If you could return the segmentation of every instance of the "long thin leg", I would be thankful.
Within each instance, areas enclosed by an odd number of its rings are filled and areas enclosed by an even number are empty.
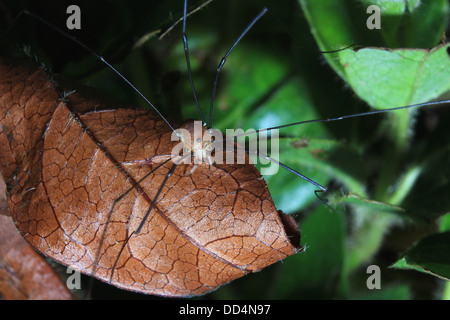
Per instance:
[[[105,233],[108,229],[108,226],[113,212],[117,203],[127,195],[132,190],[151,174],[153,173],[162,166],[172,159],[169,159],[165,161],[153,169],[138,181],[125,191],[118,197],[114,200],[109,211],[105,228],[104,227],[103,235],[97,250],[96,257],[100,256],[101,249],[103,248],[103,244],[105,237]],[[127,239],[121,249],[118,256],[115,261],[110,279],[112,279],[116,265],[124,248],[128,242],[130,238],[134,233],[133,231]],[[94,266],[92,273],[92,275],[95,275],[98,266]]]
[[[256,150],[251,150],[255,153],[260,156],[264,157],[277,164],[294,174],[301,178],[317,187],[322,191],[320,192],[326,192],[328,189],[311,179],[302,174],[297,171],[278,161],[271,157]],[[248,153],[249,153],[249,149],[245,149]]]
[[[166,183],[168,179],[173,173],[177,166],[177,165],[175,162],[170,170],[163,181],[163,182],[156,195],[151,204],[149,209],[147,210],[146,214],[142,220],[141,223],[135,232],[137,234],[139,234],[150,213],[152,210],[162,191],[162,190]]]
[[[114,208],[115,203],[119,201],[124,197],[133,189],[137,186],[151,174],[168,162],[171,160],[170,157],[169,159],[163,162],[154,169],[149,172],[145,175],[138,181],[128,189],[124,192],[117,198],[114,201],[112,208]]]
[[[231,52],[235,47],[238,43],[253,26],[268,10],[266,7],[264,9],[260,11],[257,15],[244,30],[238,37],[237,39],[222,58],[217,68],[216,73],[215,79],[213,84],[213,88],[211,100],[209,119],[209,127],[212,128],[213,126],[213,109],[215,96],[217,85],[219,74],[226,61],[226,60]]]
[[[385,113],[398,110],[423,107],[440,105],[450,103],[450,100],[445,100],[441,101],[437,101],[417,104],[411,105],[378,110],[354,114],[341,116],[333,118],[328,118],[309,120],[296,122],[288,124],[261,129],[256,130],[250,134],[253,134],[268,131],[304,124],[310,123],[327,122],[337,121],[350,118],[378,114]],[[236,138],[242,136],[248,135],[250,133],[243,133],[237,135],[226,137],[229,138]],[[217,144],[223,140],[216,140]]]
[[[122,253],[127,244],[132,236],[136,234],[139,234],[142,228],[154,206],[161,193],[163,188],[167,182],[168,178],[172,175],[178,164],[179,163],[174,163],[168,174],[167,174],[160,187],[154,199],[153,199],[149,209],[147,211],[138,228],[134,231],[132,231],[125,241],[125,242],[119,252],[112,268],[110,279],[110,283],[112,281],[117,264]],[[123,198],[124,195],[119,196]]]
[[[161,185],[157,193],[145,215],[137,229],[134,231],[132,231],[125,241],[121,248],[112,268],[110,279],[110,283],[112,281],[115,270],[120,257],[124,249],[132,236],[136,234],[139,234],[142,228],[154,206],[161,193],[163,188],[167,182],[168,178],[171,176],[178,165],[180,163],[187,157],[183,155],[178,161],[174,161],[174,163],[172,167],[166,176]],[[134,184],[133,186],[116,199],[114,202],[109,215],[110,216],[114,207],[117,202],[127,194],[131,190],[136,186]],[[136,185],[146,178],[148,175],[165,164],[172,159],[169,159],[156,167],[156,168],[146,175],[136,183]]]
[[[247,148],[234,148],[230,149],[226,148],[215,148],[216,152],[217,151],[225,150],[225,152],[234,152],[240,150],[246,151],[248,154],[253,153],[266,158],[267,159],[279,165],[285,169],[293,173],[299,177],[312,184],[320,189],[320,192],[326,192],[327,188],[323,186],[311,179],[293,169],[269,156],[255,149],[252,149],[251,151]],[[213,143],[217,144],[216,142]]]
[[[172,131],[176,131],[168,121],[150,101],[149,99],[145,97],[143,93],[142,93],[127,79],[116,69],[108,62],[104,58],[98,54],[92,49],[79,40],[73,36],[55,26],[31,11],[25,10],[23,12],[33,17],[49,27],[54,30],[61,34],[65,37],[73,41],[88,51],[110,68],[112,70],[124,81],[137,93],[145,100],[148,104],[161,118],[169,127]]]

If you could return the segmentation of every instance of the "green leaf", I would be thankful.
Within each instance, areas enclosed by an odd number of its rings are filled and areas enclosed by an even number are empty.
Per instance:
[[[302,243],[307,249],[302,253],[288,258],[283,261],[282,270],[276,290],[276,296],[283,299],[318,298],[334,297],[342,268],[343,259],[345,252],[345,216],[334,213],[324,206],[320,206],[301,223]]]
[[[361,98],[375,108],[386,108],[423,102],[435,98],[450,89],[450,60],[446,51],[449,45],[439,46],[430,51],[424,50],[392,50],[387,48],[434,48],[442,36],[448,22],[449,3],[445,0],[429,1],[412,1],[360,0],[360,5],[355,5],[354,1],[344,0],[317,1],[313,0],[299,0],[311,27],[312,32],[321,50],[325,51],[334,50],[353,44],[363,47],[380,47],[357,50],[344,50],[334,54],[324,54],[325,58],[340,76],[347,81]],[[381,11],[381,30],[367,28],[366,21],[369,16],[366,12],[368,5],[377,5]]]
[[[404,215],[405,210],[400,207],[378,201],[372,200],[353,193],[348,194],[335,197],[330,199],[330,205],[343,204],[347,204],[352,205],[358,207],[358,206],[372,212],[396,214],[397,215]]]
[[[425,102],[436,98],[450,89],[450,59],[447,52],[450,44],[435,47],[431,51],[419,49],[400,49],[392,50],[384,49],[364,48],[356,51],[352,50],[346,50],[339,52],[340,61],[343,66],[345,78],[359,96],[375,109],[383,109]],[[394,90],[397,95],[390,95]]]
[[[443,216],[440,221],[440,227],[439,231],[450,231],[450,214],[447,214]]]
[[[393,266],[394,268],[403,269],[411,269],[430,274],[443,279],[450,280],[450,232],[443,232],[441,233],[433,234],[421,240],[415,245],[407,251],[405,253],[402,258],[397,261]]]

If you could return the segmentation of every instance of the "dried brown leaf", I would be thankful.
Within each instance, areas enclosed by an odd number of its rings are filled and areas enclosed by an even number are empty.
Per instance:
[[[35,252],[32,248],[20,235],[14,225],[13,220],[10,216],[4,215],[0,215],[0,296],[4,299],[31,299],[35,300],[58,299],[71,299],[71,295],[67,288],[56,273],[40,255]],[[0,189],[0,199],[5,196],[4,190]],[[0,185],[4,185],[2,179],[0,179]]]

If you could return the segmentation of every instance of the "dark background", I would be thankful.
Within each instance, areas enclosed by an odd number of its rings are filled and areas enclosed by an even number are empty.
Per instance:
[[[196,116],[188,83],[181,46],[181,23],[160,41],[155,36],[138,49],[132,49],[135,42],[146,34],[169,28],[182,14],[182,1],[112,1],[1,1],[0,6],[0,33],[5,35],[2,47],[3,54],[25,56],[23,46],[30,46],[32,54],[56,74],[99,89],[126,103],[145,106],[144,102],[119,78],[91,53],[28,15],[18,15],[25,7],[60,28],[65,29],[66,9],[69,4],[79,4],[82,14],[82,29],[70,33],[113,64],[165,114],[171,118],[183,119]],[[328,117],[368,110],[366,104],[357,98],[350,89],[328,66],[313,39],[303,13],[297,1],[225,1],[216,0],[188,18],[188,33],[193,63],[193,73],[204,112],[207,112],[215,70],[220,59],[237,36],[265,4],[271,10],[251,31],[244,39],[242,48],[255,48],[269,53],[278,60],[290,64],[287,76],[300,76],[314,106],[317,117]],[[302,267],[301,262],[289,265],[289,260],[272,266],[259,273],[238,280],[202,298],[261,299],[332,298],[357,298],[359,290],[370,296],[370,292],[364,291],[366,273],[363,268],[351,282],[358,289],[344,297],[340,288],[339,262],[328,266],[329,272],[325,277],[320,273],[302,276],[322,279],[315,281],[282,287],[290,281],[287,274],[315,270],[314,266]],[[433,277],[410,271],[397,272],[393,276],[388,269],[385,281],[394,288],[386,298],[432,298],[443,285]],[[340,141],[355,141],[362,145],[378,125],[379,119],[356,119],[325,126],[328,135]],[[376,260],[381,265],[388,265],[398,258],[398,254],[434,226],[402,227],[403,237],[387,239]],[[159,299],[155,297],[127,292],[85,277],[84,288],[89,288],[79,294],[80,298],[134,298]],[[444,126],[448,112],[439,124],[428,146],[430,150],[448,142],[448,129]],[[265,101],[282,87],[286,79],[273,81],[265,95],[251,104],[248,113],[258,111]],[[233,118],[232,107],[221,109],[217,100],[217,119],[227,117],[238,126],[253,126],[240,117]],[[307,207],[292,212],[301,223],[318,205],[311,200]],[[278,185],[270,184],[271,192],[276,193],[281,190],[288,195],[290,191],[283,189],[283,184],[300,183],[297,177],[291,176]],[[229,72],[226,65],[221,75],[218,92],[224,96],[228,89]],[[417,131],[427,136],[425,124],[429,116],[421,114]],[[235,55],[250,61],[253,57],[238,46],[229,59]],[[324,215],[317,223],[345,223],[339,218]],[[329,237],[327,244],[331,246],[342,239],[333,238],[333,234],[324,231],[323,237]],[[189,8],[196,8],[202,1],[190,1]],[[324,245],[323,251],[315,254],[324,256],[328,254]],[[55,265],[64,274],[65,267]],[[336,43],[337,48],[350,44]],[[370,39],[365,39],[365,45],[370,45]],[[293,275],[293,281],[298,281],[298,277]],[[249,96],[253,89],[248,87]],[[302,118],[291,121],[309,120]],[[294,196],[289,201],[296,202]],[[294,134],[287,130],[286,135]],[[322,266],[327,263],[325,257]]]

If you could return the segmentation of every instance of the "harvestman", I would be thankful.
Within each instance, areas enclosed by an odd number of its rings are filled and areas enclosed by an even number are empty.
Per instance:
[[[222,58],[217,68],[213,84],[209,113],[209,125],[205,117],[202,112],[198,101],[191,70],[187,35],[186,30],[187,4],[187,0],[184,3],[183,16],[182,35],[187,69],[194,100],[201,118],[203,126],[208,127],[208,130],[213,128],[213,116],[215,96],[220,73],[225,64],[228,57],[236,46],[249,31],[257,21],[261,19],[269,9],[265,8],[260,11],[238,37]],[[128,241],[134,234],[139,234],[150,213],[158,200],[163,188],[173,173],[180,162],[186,159],[186,155],[176,158],[169,159],[156,167],[143,177],[134,185],[129,189],[123,192],[113,203],[109,213],[110,217],[114,209],[115,205],[121,201],[132,189],[136,187],[150,175],[171,160],[173,164],[158,190],[149,208],[137,229],[130,233],[117,258],[110,277],[112,280],[115,268],[119,260],[120,256]],[[71,35],[53,25],[30,11],[24,10],[26,14],[30,15],[76,43],[90,52],[111,69],[137,93],[138,93],[180,139],[183,143],[184,138],[159,111],[139,90],[105,59],[90,48]],[[256,130],[256,133],[268,132],[292,126],[309,123],[337,121],[350,118],[384,113],[398,110],[423,107],[449,103],[449,100],[435,102],[423,103],[386,109],[341,116],[340,117],[319,119],[303,121],[262,129]],[[289,171],[312,184],[318,188],[316,192],[326,192],[327,188],[312,180],[282,163],[269,157],[268,155],[257,152],[259,156],[267,158]],[[219,139],[219,140],[202,141],[202,152],[207,148],[210,154],[212,145],[224,142]],[[201,161],[203,157],[197,154],[198,150],[193,148],[190,143],[185,146],[189,152],[188,156],[191,156]],[[198,164],[196,164],[188,174],[192,173]],[[208,165],[214,165],[209,161],[204,161]],[[240,135],[236,135],[228,138],[236,138]],[[99,249],[103,247],[100,244]]]

